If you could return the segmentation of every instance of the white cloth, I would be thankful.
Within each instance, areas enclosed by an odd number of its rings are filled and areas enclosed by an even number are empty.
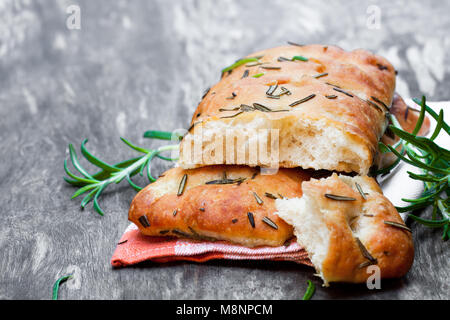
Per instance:
[[[423,192],[423,182],[409,178],[407,171],[420,173],[420,170],[408,164],[401,162],[401,164],[387,177],[380,183],[384,194],[395,206],[403,207],[409,204],[401,200],[402,198],[411,199],[417,198]],[[442,108],[444,111],[444,120],[448,123],[450,123],[450,102],[445,101],[443,102],[427,102],[427,105],[433,109],[437,114]],[[439,145],[447,149],[450,149],[450,137],[441,130],[441,133],[435,141]],[[433,133],[436,122],[430,115],[431,126],[429,136]],[[410,107],[419,108],[412,100],[406,100],[406,102]],[[405,218],[405,214],[401,215]]]

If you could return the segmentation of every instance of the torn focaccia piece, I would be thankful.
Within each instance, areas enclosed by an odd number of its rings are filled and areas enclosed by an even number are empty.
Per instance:
[[[210,241],[223,240],[243,245],[248,247],[263,246],[280,246],[293,236],[292,227],[286,223],[275,214],[275,199],[282,197],[301,197],[301,182],[309,179],[309,175],[299,169],[282,169],[272,175],[261,175],[259,169],[239,166],[210,166],[198,169],[186,170],[179,168],[174,168],[167,171],[155,182],[149,185],[137,194],[133,201],[129,210],[129,220],[136,224],[144,235],[157,236],[172,236]]]
[[[319,180],[313,179],[302,184],[303,194],[302,198],[284,199],[276,200],[277,214],[288,223],[294,226],[294,233],[297,237],[297,241],[306,249],[313,264],[326,285],[331,282],[350,282],[355,283],[364,282],[372,273],[367,273],[367,267],[374,264],[380,268],[380,275],[383,279],[403,276],[410,268],[413,261],[414,251],[411,233],[392,204],[383,196],[381,191],[374,179],[364,176],[351,177],[333,174],[331,177]]]
[[[224,73],[221,81],[207,92],[194,114],[189,132],[181,142],[179,163],[184,169],[216,164],[231,164],[288,168],[297,167],[367,174],[378,149],[378,141],[383,134],[387,124],[386,114],[392,101],[395,85],[395,70],[387,60],[364,50],[345,51],[335,46],[312,45],[300,46],[291,45],[261,51],[248,56],[245,63],[238,62],[234,67]],[[261,145],[268,146],[261,154]],[[272,151],[277,154],[264,156]]]

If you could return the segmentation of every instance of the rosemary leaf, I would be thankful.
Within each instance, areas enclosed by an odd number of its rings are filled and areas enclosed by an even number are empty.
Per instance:
[[[277,197],[270,193],[266,192],[265,191],[265,196],[271,199],[279,199]]]
[[[204,99],[210,91],[211,88],[210,87],[206,89],[202,96],[202,99]]]
[[[253,103],[253,107],[257,110],[264,112],[270,112],[273,111],[269,108],[261,104],[257,103]]]
[[[181,196],[183,194],[186,184],[188,176],[187,174],[184,174],[180,182],[177,194],[177,196]]]
[[[367,200],[367,198],[364,192],[363,191],[361,186],[356,182],[355,181],[355,185],[357,189],[361,195],[364,200]]]
[[[183,137],[180,135],[178,135],[171,132],[158,131],[154,130],[148,130],[150,131],[146,131],[143,136],[145,138],[155,139],[166,140],[172,140],[173,136],[174,137],[177,139],[181,139]]]
[[[272,228],[276,230],[278,230],[278,228],[277,224],[270,219],[271,218],[265,217],[261,220],[265,223]]]
[[[367,103],[371,106],[372,106],[376,109],[381,112],[384,112],[384,110],[376,104],[373,102],[369,100],[366,100]]]
[[[406,225],[399,223],[391,221],[384,221],[385,224],[388,225],[405,230],[409,232],[412,232],[411,229],[406,226]]]
[[[264,203],[262,199],[258,196],[256,192],[253,192],[253,194],[258,204],[261,205]]]
[[[87,150],[85,145],[88,141],[88,139],[85,139],[81,144],[81,151],[83,155],[89,162],[98,167],[106,171],[115,172],[120,171],[120,168],[118,168],[103,161],[94,156]]]
[[[249,222],[253,229],[254,227],[255,229],[255,225],[254,216],[252,212],[248,212],[247,214]]]
[[[317,95],[314,94],[312,94],[304,98],[294,102],[289,105],[291,107],[293,107],[308,101],[312,99]]]
[[[235,114],[228,116],[223,116],[219,118],[233,118],[243,113],[245,111],[240,111]]]
[[[235,111],[240,110],[240,107],[236,107],[231,109],[220,108],[219,111],[220,112]]]
[[[356,201],[356,199],[355,198],[343,196],[331,194],[325,194],[325,198],[326,197],[333,200],[342,201]]]
[[[69,275],[63,276],[56,280],[56,281],[53,286],[52,295],[52,300],[58,300],[59,288],[61,284],[68,280],[72,278],[74,276],[71,274]]]
[[[328,73],[322,73],[318,74],[314,76],[313,77],[317,79],[323,77],[328,76]]]
[[[267,95],[271,96],[276,90],[278,87],[278,83],[274,84],[276,85],[271,85],[267,91],[266,90],[266,95]]]
[[[335,87],[332,89],[338,92],[342,93],[350,97],[354,97],[353,95],[338,87]]]
[[[280,62],[288,61],[292,61],[293,60],[283,57],[279,56],[281,57],[278,57],[277,61]]]
[[[256,57],[250,57],[252,58],[247,58],[241,59],[237,61],[233,64],[226,68],[222,69],[222,74],[223,74],[236,68],[247,63],[252,62],[256,62],[260,60]]]
[[[246,64],[246,67],[252,67],[261,65],[264,63],[258,62],[251,62],[253,63]]]
[[[384,102],[377,98],[373,96],[371,96],[371,100],[372,99],[376,102],[380,104],[381,104],[388,112],[389,108]]]
[[[307,62],[309,59],[305,57],[299,55],[297,56],[293,56],[292,61],[298,61],[296,60]]]
[[[241,177],[234,179],[227,178],[225,175],[222,179],[209,181],[204,184],[209,185],[217,184],[215,185],[233,184],[241,184],[244,180],[245,182],[246,178]]]
[[[139,216],[138,220],[144,228],[146,228],[150,227],[150,224],[146,215],[144,215],[140,217]]]
[[[362,254],[362,255],[372,263],[375,264],[377,263],[377,259],[372,256],[367,249],[362,243],[358,237],[355,237],[355,239]]]
[[[287,41],[288,44],[294,46],[302,47],[305,45],[296,43],[295,42]]]
[[[315,286],[309,279],[308,281],[308,286],[306,291],[302,299],[303,300],[310,300],[314,294],[315,292]]]

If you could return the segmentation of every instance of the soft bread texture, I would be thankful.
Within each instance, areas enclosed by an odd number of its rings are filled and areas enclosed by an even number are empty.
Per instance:
[[[293,229],[275,214],[275,200],[266,196],[266,192],[278,197],[282,196],[290,198],[302,196],[301,182],[307,180],[310,176],[302,170],[294,169],[282,169],[272,175],[260,175],[259,169],[239,166],[211,166],[197,169],[187,170],[178,167],[168,170],[155,182],[149,185],[137,194],[132,203],[129,210],[129,220],[137,225],[143,235],[156,236],[169,236],[184,237],[210,241],[223,240],[243,245],[248,247],[265,246],[278,246],[282,245],[293,236]],[[210,181],[222,179],[225,171],[227,179],[246,178],[241,184],[204,184]],[[179,197],[177,194],[181,180],[186,173],[187,179],[183,193]],[[273,228],[262,220],[266,217],[274,222],[278,229]],[[254,228],[249,221],[248,212],[252,213],[254,221]],[[262,200],[262,204],[257,202],[254,192]]]
[[[185,168],[217,164],[232,164],[273,167],[273,158],[260,156],[256,160],[250,157],[250,149],[260,143],[267,143],[271,151],[272,134],[261,130],[266,129],[278,130],[277,166],[286,168],[297,167],[367,174],[373,162],[377,149],[377,144],[387,125],[386,106],[391,106],[395,85],[395,70],[386,59],[363,50],[345,51],[337,47],[320,45],[296,46],[289,45],[257,52],[248,57],[263,56],[259,61],[263,64],[250,67],[244,64],[225,74],[220,82],[211,88],[197,108],[192,119],[190,131],[181,142],[179,164]],[[267,98],[266,91],[274,84],[288,89],[291,94],[284,94],[278,99]],[[256,102],[276,112],[251,111],[247,112],[230,111],[242,105],[252,106]],[[290,59],[295,56],[306,56],[309,61],[278,61],[279,56]],[[313,94],[314,98],[294,106],[289,105]],[[227,133],[236,145],[232,147],[225,142]],[[266,73],[258,78],[252,77],[260,73]],[[249,76],[243,77],[247,69]],[[202,146],[196,149],[195,144]],[[282,69],[269,69],[273,67]]]
[[[282,199],[276,199],[277,214],[288,223],[294,226],[294,233],[297,237],[297,241],[306,249],[313,264],[326,285],[332,282],[347,282],[358,283],[366,281],[372,273],[367,273],[367,268],[372,264],[376,264],[380,269],[380,277],[385,278],[401,277],[409,270],[413,262],[414,252],[412,237],[410,231],[383,223],[387,221],[403,224],[403,221],[394,207],[383,195],[375,180],[366,176],[351,177],[333,174],[330,178],[318,180],[314,179],[302,183],[303,194],[302,198]],[[345,196],[355,199],[354,201],[335,200],[327,198],[325,194]],[[358,243],[358,239],[376,261],[370,261],[363,253]],[[361,188],[368,199],[364,199],[356,187],[356,182]]]

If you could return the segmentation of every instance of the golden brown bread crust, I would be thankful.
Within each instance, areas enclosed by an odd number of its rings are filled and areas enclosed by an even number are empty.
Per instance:
[[[153,236],[159,236],[163,235],[181,237],[189,237],[202,240],[224,240],[252,247],[265,245],[270,246],[279,246],[292,237],[292,227],[287,224],[275,214],[275,200],[264,195],[267,192],[279,197],[278,193],[285,197],[301,197],[301,182],[309,178],[307,174],[300,170],[294,169],[283,169],[274,175],[261,175],[258,170],[254,168],[234,166],[210,166],[199,169],[185,170],[181,168],[174,168],[167,171],[161,178],[138,193],[132,202],[129,212],[129,220],[137,225],[143,234]],[[225,171],[228,179],[246,178],[241,184],[204,184],[209,181],[222,179]],[[176,196],[183,175],[187,173],[187,180],[184,191],[181,196]],[[275,229],[262,221],[265,216],[275,223],[279,229]],[[252,227],[247,212],[253,213],[255,228]],[[259,205],[253,192],[257,194],[263,203]]]
[[[377,149],[377,142],[382,135],[387,124],[384,105],[391,106],[395,84],[395,70],[388,61],[381,57],[362,50],[347,52],[337,47],[316,45],[302,46],[285,46],[261,51],[248,56],[264,56],[259,60],[264,64],[251,67],[244,65],[235,68],[230,74],[226,73],[220,82],[211,88],[199,105],[192,118],[193,129],[220,130],[242,127],[250,127],[280,130],[280,167],[297,167],[332,170],[349,172],[354,171],[363,174],[367,173]],[[310,131],[311,124],[320,123],[321,128],[334,128],[347,138],[348,152],[330,164],[319,163],[317,159],[301,160],[286,156],[292,148],[301,147],[302,138],[320,132],[320,128],[315,131]],[[180,152],[180,165],[188,169],[197,165],[209,165],[214,163],[205,150],[200,163],[195,164],[189,163],[190,155],[183,154],[189,149],[186,144],[193,144],[192,134],[188,134],[181,143]],[[233,109],[243,104],[251,107],[255,103],[259,103],[273,110],[290,110],[286,112],[244,112],[231,118],[238,111],[219,111],[223,109]],[[278,99],[267,98],[266,92],[271,84],[286,87],[292,94],[282,96]],[[309,58],[309,61],[277,61],[279,57],[291,58],[299,55]],[[312,99],[293,107],[289,105],[312,94],[316,95]],[[245,161],[228,161],[227,164],[237,164],[254,165]],[[353,97],[351,97],[340,91],[334,86],[338,86]],[[266,73],[257,79],[252,76],[263,72]],[[249,71],[248,77],[242,78],[245,70]],[[360,147],[358,151],[352,153],[351,148]],[[299,128],[295,129],[300,120],[304,120]],[[280,67],[281,69],[263,69],[268,67]],[[313,77],[322,73],[327,74],[318,78]],[[331,100],[325,96],[338,96]],[[269,165],[261,162],[256,165]],[[231,99],[233,92],[236,96]]]
[[[414,257],[414,250],[411,232],[406,230],[386,224],[385,221],[398,223],[404,225],[403,221],[394,207],[384,195],[374,179],[367,177],[339,177],[335,174],[330,178],[319,180],[312,179],[302,184],[304,194],[313,197],[325,214],[325,222],[330,233],[328,253],[321,267],[323,277],[328,282],[364,282],[373,273],[366,273],[370,261],[363,254],[358,242],[357,237],[370,254],[378,262],[374,263],[380,268],[382,278],[402,277],[410,268]],[[338,201],[326,198],[324,194],[335,194],[353,198],[357,201]],[[364,192],[368,193],[366,201],[356,189],[355,181],[359,184]],[[359,213],[356,218],[347,216],[349,212]]]

